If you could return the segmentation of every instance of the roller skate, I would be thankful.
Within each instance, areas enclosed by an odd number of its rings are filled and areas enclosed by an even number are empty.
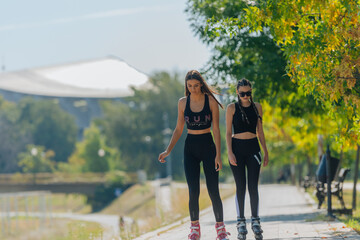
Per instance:
[[[248,232],[246,226],[246,219],[244,218],[239,218],[238,217],[237,222],[238,240],[246,240],[246,236]]]
[[[253,216],[251,219],[253,234],[254,232],[255,238],[257,240],[261,240],[263,239],[263,235],[262,237],[263,230],[261,228],[260,222],[260,218],[258,217],[254,218]]]
[[[188,236],[188,240],[200,240],[201,235],[199,222],[195,222],[197,223],[191,223],[191,228],[190,226],[191,231],[189,235]]]
[[[230,239],[226,236],[230,235],[230,233],[226,231],[224,223],[216,223],[215,227],[217,232],[217,236],[216,240],[228,240]]]

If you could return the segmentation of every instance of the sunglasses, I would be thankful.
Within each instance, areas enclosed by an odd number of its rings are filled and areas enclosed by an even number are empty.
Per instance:
[[[250,96],[248,97],[250,97],[252,93],[251,91],[246,91],[248,92],[239,92],[240,97]]]

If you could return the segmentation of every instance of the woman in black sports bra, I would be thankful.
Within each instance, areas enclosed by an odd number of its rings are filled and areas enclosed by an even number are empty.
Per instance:
[[[237,226],[238,232],[238,239],[246,239],[247,230],[246,229],[246,220],[244,214],[244,205],[246,189],[246,176],[245,169],[247,169],[247,175],[248,189],[250,197],[252,228],[255,234],[256,239],[262,239],[262,231],[260,225],[260,220],[258,214],[259,203],[258,184],[260,170],[262,157],[258,139],[259,138],[264,154],[264,166],[268,165],[268,154],[262,124],[262,106],[258,103],[254,103],[251,95],[252,91],[250,80],[245,79],[241,79],[237,85],[238,102],[229,104],[226,111],[226,138],[229,162],[233,173],[236,185]]]
[[[215,227],[217,231],[217,240],[228,240],[227,235],[223,221],[223,210],[222,203],[219,192],[218,179],[218,171],[222,169],[220,146],[219,113],[219,105],[222,106],[216,99],[212,93],[216,93],[210,89],[198,71],[194,70],[188,72],[185,78],[185,93],[186,97],[181,98],[178,103],[178,115],[177,124],[169,144],[166,150],[160,154],[158,160],[163,163],[171,151],[182,134],[186,122],[188,133],[185,143],[184,154],[184,166],[186,178],[189,190],[189,207],[191,222],[191,231],[187,238],[191,240],[199,240],[201,235],[199,221],[199,208],[200,180],[200,162],[203,162],[203,168],[205,175],[208,192],[212,202],[216,222]],[[213,122],[213,132],[215,145],[211,133],[211,125]]]

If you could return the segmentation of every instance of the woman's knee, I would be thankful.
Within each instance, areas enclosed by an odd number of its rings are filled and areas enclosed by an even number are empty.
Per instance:
[[[198,188],[189,188],[189,197],[190,199],[199,198],[200,193],[200,189]]]
[[[255,185],[249,185],[249,194],[251,195],[258,194],[258,188],[257,184]]]

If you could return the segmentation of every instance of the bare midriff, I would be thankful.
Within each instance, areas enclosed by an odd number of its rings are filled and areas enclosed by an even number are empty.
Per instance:
[[[252,139],[257,137],[257,135],[253,133],[249,132],[246,132],[242,133],[238,133],[233,135],[232,137],[238,139]]]
[[[198,135],[199,134],[209,133],[211,132],[211,128],[207,128],[207,129],[198,130],[194,130],[188,129],[188,134]]]

